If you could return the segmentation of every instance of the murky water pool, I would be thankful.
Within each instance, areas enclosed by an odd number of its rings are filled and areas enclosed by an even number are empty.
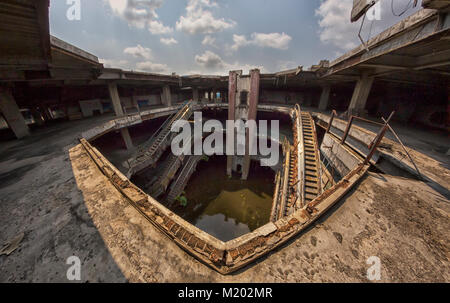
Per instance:
[[[274,180],[275,172],[267,167],[261,167],[258,162],[252,162],[251,169],[248,180],[244,181],[237,175],[229,178],[226,173],[226,156],[215,156],[200,162],[196,171],[192,176],[184,192],[187,199],[187,205],[183,206],[177,202],[171,207],[173,211],[195,226],[223,241],[227,241],[238,237],[252,231],[265,224],[269,221],[274,191]]]

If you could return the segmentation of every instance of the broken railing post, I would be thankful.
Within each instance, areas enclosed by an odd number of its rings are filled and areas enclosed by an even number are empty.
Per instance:
[[[388,128],[388,123],[394,115],[395,111],[394,110],[386,121],[384,125],[380,130],[380,131],[373,141],[369,146],[370,151],[366,158],[364,162],[364,165],[367,165],[370,161],[374,154],[379,144],[382,140]]]
[[[352,114],[349,118],[347,126],[343,136],[341,140],[341,144],[344,144],[346,139],[348,135],[353,122],[354,117]]]
[[[326,132],[327,134],[330,131],[331,127],[333,121],[335,116],[337,116],[337,114],[335,110],[333,110],[330,118]]]

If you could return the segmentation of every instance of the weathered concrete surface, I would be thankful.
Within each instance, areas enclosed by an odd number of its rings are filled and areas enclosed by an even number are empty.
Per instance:
[[[63,125],[34,135],[25,140],[2,143],[0,155],[0,243],[25,230],[25,237],[18,250],[9,256],[0,256],[0,282],[13,281],[66,281],[66,258],[75,254],[82,260],[82,281],[137,281],[204,282],[227,281],[250,282],[366,281],[367,257],[379,256],[382,263],[382,281],[450,281],[449,253],[450,213],[449,201],[422,182],[371,173],[324,218],[303,234],[269,256],[231,276],[222,276],[187,254],[145,220],[116,190],[87,156],[74,139],[79,132],[94,126],[96,120],[85,120]]]
[[[390,124],[399,135],[403,143],[408,148],[408,152],[414,160],[423,178],[435,186],[440,187],[440,192],[448,192],[450,188],[450,158],[444,154],[450,147],[450,140],[443,135],[430,130],[426,130],[403,125],[394,122]],[[378,154],[389,157],[399,166],[413,174],[415,173],[415,168],[394,136],[388,131],[382,141]],[[368,149],[362,148],[362,145],[355,146],[355,141],[351,142],[352,138],[364,143],[369,144],[379,131],[380,126],[360,121],[355,121],[352,126],[347,142],[359,149],[362,153],[366,153]],[[348,122],[341,119],[335,118],[332,126],[339,128],[343,132]],[[328,123],[330,115],[319,113],[312,113],[318,119]]]

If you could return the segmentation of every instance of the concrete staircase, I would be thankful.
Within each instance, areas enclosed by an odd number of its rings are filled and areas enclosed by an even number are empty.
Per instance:
[[[292,146],[286,139],[283,143],[284,162],[282,168],[277,176],[276,183],[276,189],[271,214],[271,221],[275,221],[282,217],[290,215],[297,209],[303,206],[313,200],[322,193],[322,165],[318,148],[316,131],[314,122],[309,112],[302,112],[299,106],[296,110],[296,122],[293,129],[294,143]]]
[[[187,103],[174,115],[168,118],[149,140],[143,144],[135,154],[128,160],[129,168],[127,175],[129,177],[149,166],[155,164],[170,144],[170,140],[172,137],[171,128],[174,123],[179,120],[187,120],[191,116],[193,111],[191,103]]]
[[[304,170],[304,180],[302,188],[303,192],[303,204],[307,204],[318,196],[322,192],[321,179],[321,167],[320,154],[318,149],[318,145],[315,124],[313,119],[309,112],[301,112],[301,121],[303,136],[303,140],[304,158],[299,160],[304,162],[302,166]]]
[[[184,159],[184,155],[177,156],[170,154],[168,159],[165,165],[162,170],[161,174],[158,175],[155,182],[151,185],[150,192],[152,197],[156,198],[160,196],[165,193],[172,180],[175,176],[178,170],[182,164]]]
[[[187,160],[184,165],[182,169],[170,187],[170,190],[168,195],[167,200],[169,204],[173,203],[178,196],[182,193],[186,186],[191,176],[195,170],[198,163],[201,159],[203,157],[194,155],[192,156],[188,156]]]

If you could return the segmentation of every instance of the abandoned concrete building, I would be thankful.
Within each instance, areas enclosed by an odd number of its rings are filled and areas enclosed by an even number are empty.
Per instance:
[[[0,171],[0,282],[65,282],[69,256],[79,256],[82,266],[82,281],[101,282],[139,281],[160,282],[366,282],[367,259],[376,255],[381,261],[381,282],[450,281],[450,137],[450,17],[448,1],[422,1],[423,8],[355,49],[332,61],[324,60],[315,65],[267,74],[259,70],[233,71],[223,76],[163,74],[145,73],[104,67],[96,56],[51,35],[49,29],[49,0],[29,1],[8,0],[0,2]],[[170,152],[174,123],[183,119],[193,123],[194,112],[201,113],[205,120],[279,121],[280,138],[267,138],[280,148],[278,164],[262,167],[263,155],[250,155],[247,148],[241,157],[224,154],[176,155]],[[201,144],[211,132],[201,129]]]

